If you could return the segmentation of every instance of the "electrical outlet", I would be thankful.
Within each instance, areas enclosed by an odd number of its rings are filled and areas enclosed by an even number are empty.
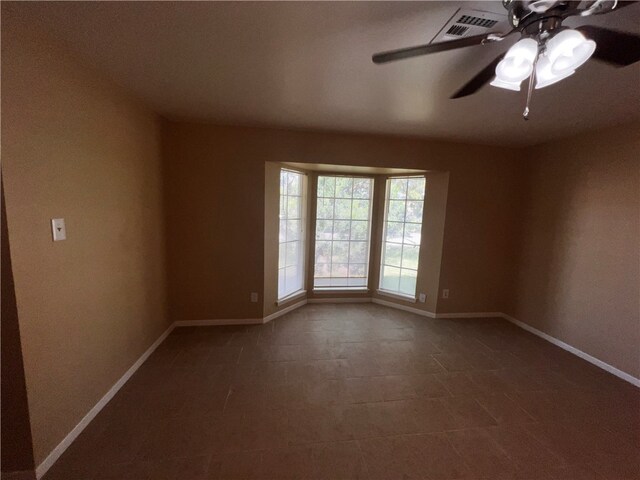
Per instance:
[[[419,302],[424,303],[425,303],[426,299],[426,294],[424,293],[420,293],[419,296]]]
[[[449,297],[449,289],[443,289],[442,292],[442,298],[444,299],[448,299]]]
[[[253,303],[257,303],[258,301],[258,293],[256,292],[252,292],[250,298],[251,302]]]

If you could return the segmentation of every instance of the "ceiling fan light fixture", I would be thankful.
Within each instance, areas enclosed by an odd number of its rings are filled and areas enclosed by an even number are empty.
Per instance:
[[[549,59],[546,55],[541,55],[538,60],[536,67],[536,83],[535,88],[538,89],[544,88],[560,81],[575,73],[575,70],[570,70],[560,74],[554,73],[551,68],[551,63]]]
[[[549,59],[551,71],[555,74],[562,75],[572,72],[582,65],[591,57],[595,50],[596,46],[595,42],[586,38],[579,31],[572,29],[566,29],[561,31],[547,41],[546,46],[547,55]]]
[[[517,83],[519,88],[519,83],[530,75],[533,68],[533,64],[538,50],[538,45],[536,41],[530,38],[526,38],[519,41],[511,47],[506,54],[504,59],[500,61],[496,67],[496,80],[501,81],[498,83]]]
[[[489,84],[496,87],[514,91],[520,91],[520,89],[521,81],[509,82],[511,81],[503,81],[497,77]]]

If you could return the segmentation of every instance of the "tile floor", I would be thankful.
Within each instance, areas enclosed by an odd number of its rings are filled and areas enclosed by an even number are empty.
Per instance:
[[[640,390],[500,319],[434,320],[371,304],[336,305],[323,304],[304,307],[263,326],[178,328],[171,334],[45,476],[45,480],[152,479],[372,479],[507,479],[616,480],[640,478]]]

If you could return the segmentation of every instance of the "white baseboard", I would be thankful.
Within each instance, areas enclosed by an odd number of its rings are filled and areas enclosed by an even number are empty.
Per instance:
[[[254,325],[263,323],[263,318],[249,318],[247,319],[214,319],[192,320],[181,320],[174,322],[176,327],[206,326],[218,326],[241,325]]]
[[[305,299],[280,310],[263,318],[263,323],[267,323],[294,310],[303,306],[307,304],[307,300]]]
[[[619,369],[568,344],[550,335],[506,314],[501,314],[502,318],[507,320],[521,328],[559,347],[575,355],[600,368],[640,388],[640,379],[633,376]]]
[[[82,419],[66,436],[49,454],[41,464],[36,469],[36,478],[39,479],[44,475],[87,426],[107,404],[130,378],[171,332],[174,328],[176,324],[171,324],[167,329],[143,354],[106,393]]]
[[[309,298],[306,302],[310,304],[333,303],[337,304],[350,303],[371,303],[373,300],[369,297],[353,297],[351,298],[334,297],[330,298]]]
[[[439,313],[435,314],[435,318],[444,318],[442,319],[451,318],[504,318],[504,314],[500,312],[466,312],[462,313]]]
[[[436,318],[436,314],[432,312],[427,311],[406,305],[401,304],[384,300],[377,298],[372,298],[371,300],[373,303],[394,308],[412,313],[430,318]]]

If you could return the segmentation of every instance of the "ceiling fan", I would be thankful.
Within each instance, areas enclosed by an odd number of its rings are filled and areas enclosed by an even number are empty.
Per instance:
[[[501,54],[449,98],[455,99],[474,94],[487,83],[500,88],[519,91],[522,82],[528,78],[527,102],[523,115],[526,121],[529,115],[529,107],[534,87],[538,89],[551,85],[571,75],[593,55],[593,58],[618,67],[630,65],[640,60],[640,36],[591,25],[585,25],[572,29],[561,24],[565,19],[572,16],[584,17],[612,12],[635,3],[631,1],[605,0],[578,1],[528,0],[501,0],[507,11],[508,20],[512,29],[505,33],[493,32],[447,41],[382,52],[373,55],[372,60],[378,64],[455,49],[498,42],[515,33],[519,33],[522,38],[506,52]]]

